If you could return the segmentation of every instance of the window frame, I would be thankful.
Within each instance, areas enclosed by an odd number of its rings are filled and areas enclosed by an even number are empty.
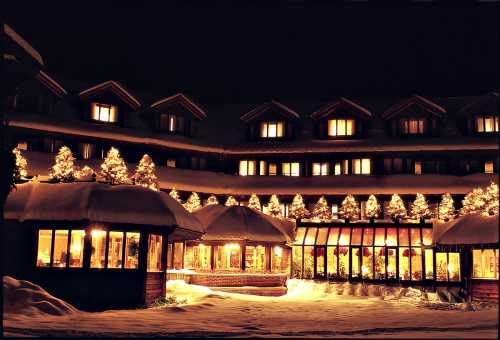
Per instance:
[[[119,119],[118,114],[118,106],[110,104],[106,104],[97,102],[92,102],[91,105],[91,119],[95,122],[111,124],[114,124],[118,123]],[[101,108],[106,108],[109,110],[108,113],[108,119],[106,120],[101,117]],[[113,110],[114,108],[114,120],[111,120]],[[95,111],[97,108],[98,112],[96,113]]]
[[[328,176],[330,173],[330,163],[328,162],[313,162],[312,165],[312,170],[311,172],[312,176]],[[318,167],[319,165],[319,173],[315,172],[315,167]],[[326,169],[323,168],[326,167]]]
[[[356,119],[352,118],[329,118],[326,122],[326,128],[327,132],[326,134],[329,138],[344,137],[352,137],[356,135]],[[342,134],[339,133],[339,122],[343,122],[344,133]],[[349,126],[348,122],[350,122],[350,127],[351,133],[348,133],[348,126]]]
[[[352,172],[353,175],[371,175],[372,164],[371,163],[371,158],[355,158],[351,160]],[[364,172],[366,167],[366,163],[367,161],[368,163],[368,173]],[[357,161],[359,164],[359,172],[357,171],[357,167],[356,165]]]
[[[46,227],[40,226],[35,229],[36,233],[35,241],[34,264],[35,269],[40,270],[38,269],[45,270],[49,269],[62,270],[80,270],[85,268],[85,246],[87,234],[87,229],[82,226],[74,226],[76,227],[68,226],[58,226]],[[65,266],[61,267],[54,267],[54,260],[55,237],[56,231],[68,231],[67,239],[66,252],[66,256]],[[51,235],[50,258],[49,264],[46,266],[38,266],[38,258],[40,239],[40,234],[39,234],[41,230],[49,230]],[[70,252],[72,240],[72,236],[73,231],[83,231],[84,234],[82,250],[82,259],[81,266],[71,266],[70,264],[71,256]]]
[[[271,120],[267,121],[263,121],[259,122],[259,138],[264,139],[276,139],[285,138],[286,134],[286,122],[283,120]],[[275,134],[274,136],[270,136],[270,127],[273,126]],[[280,134],[281,131],[281,136]]]
[[[256,160],[246,159],[241,159],[243,160],[239,160],[238,173],[239,176],[256,176],[257,174],[257,162]],[[252,173],[250,173],[250,164],[253,164],[253,169]],[[244,163],[245,165],[243,167],[245,170],[245,174],[242,174],[242,166]]]
[[[474,127],[474,133],[481,134],[491,134],[498,133],[499,131],[499,117],[498,115],[490,114],[476,114],[478,115],[474,115],[473,123]],[[489,117],[492,121],[491,123],[492,129],[491,131],[486,131],[486,121]],[[482,131],[480,131],[480,125]],[[481,124],[478,123],[481,122]]]
[[[301,173],[300,168],[300,162],[292,161],[288,162],[282,162],[281,165],[282,172],[281,173],[282,176],[293,177],[300,177]],[[294,165],[297,165],[297,173],[295,176],[293,169]],[[285,171],[285,168],[288,164],[288,168],[289,172]]]
[[[401,119],[401,133],[402,135],[411,136],[421,136],[426,134],[426,120],[425,118],[413,117],[406,117]],[[412,122],[416,122],[416,128],[417,128],[416,132],[411,132],[411,124]]]

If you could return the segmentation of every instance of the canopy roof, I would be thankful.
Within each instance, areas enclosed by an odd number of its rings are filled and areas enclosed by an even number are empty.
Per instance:
[[[433,229],[434,239],[435,243],[443,245],[461,245],[484,244],[499,243],[498,230],[499,226],[498,225],[499,221],[498,214],[491,216],[483,216],[479,214],[470,214],[456,219],[446,223],[442,223],[436,222]]]
[[[17,184],[15,189],[9,194],[4,210],[6,219],[12,219],[21,221],[34,220],[61,221],[75,221],[86,220],[94,222],[136,224],[141,225],[170,226],[177,227],[171,239],[178,237],[196,238],[203,232],[203,228],[197,219],[190,214],[176,201],[166,193],[153,191],[139,186],[125,185],[112,186],[98,183],[72,183],[58,184],[36,183]]]
[[[203,240],[239,240],[273,242],[292,242],[294,238],[294,233],[292,224],[287,221],[277,219],[264,214],[262,212],[243,206],[237,206],[209,205],[193,213],[199,220],[205,229],[205,233],[202,237]]]

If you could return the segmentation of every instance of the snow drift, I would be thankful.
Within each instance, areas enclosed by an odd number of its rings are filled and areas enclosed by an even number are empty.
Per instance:
[[[10,314],[35,316],[41,314],[57,315],[58,316],[75,314],[79,312],[77,309],[68,303],[51,295],[39,286],[28,281],[18,280],[9,276],[3,276],[3,314]]]

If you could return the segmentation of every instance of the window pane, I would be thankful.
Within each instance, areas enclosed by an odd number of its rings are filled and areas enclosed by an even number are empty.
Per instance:
[[[149,234],[148,250],[147,267],[148,271],[154,272],[162,270],[162,262],[163,238],[161,235],[157,235]]]
[[[67,251],[69,230],[56,230],[55,233],[54,249],[53,267],[66,267],[67,261]]]
[[[293,260],[292,277],[297,278],[301,278],[302,276],[302,246],[293,246],[293,253],[292,258]]]
[[[304,246],[304,278],[309,279],[313,277],[314,271],[313,273],[314,267],[314,247],[312,246]]]
[[[287,272],[288,270],[289,254],[289,250],[283,248],[279,246],[276,246],[271,248],[272,253],[271,262],[271,270],[275,272]]]
[[[375,231],[375,245],[377,245],[381,246],[385,245],[385,229],[383,228],[376,228]]]
[[[371,228],[365,228],[364,230],[363,241],[363,245],[368,246],[374,245],[373,244],[373,236],[374,230]]]
[[[335,278],[337,275],[337,247],[327,247],[327,273],[329,278]]]
[[[460,281],[460,260],[459,253],[448,253],[449,265],[448,263],[449,279],[451,281]]]
[[[419,281],[423,279],[422,274],[422,252],[421,248],[412,248],[411,251],[412,280],[414,280]]]
[[[268,125],[268,137],[272,138],[277,137],[277,123],[275,122],[269,122]]]
[[[352,164],[353,169],[353,173],[356,174],[361,174],[361,160],[359,159],[353,159],[353,166]]]
[[[389,246],[397,246],[397,229],[395,228],[387,228],[387,234],[386,245]]]
[[[353,135],[354,135],[354,120],[350,120],[352,119],[348,120],[347,119],[346,126],[346,135],[350,136]]]
[[[290,163],[282,163],[282,174],[285,176],[290,176]]]
[[[176,160],[174,159],[167,159],[167,167],[170,167],[175,168],[176,166]]]
[[[421,245],[420,234],[420,229],[418,228],[411,228],[410,231],[411,245],[414,246],[419,246]]]
[[[494,130],[494,124],[493,117],[489,116],[484,118],[484,132],[493,132]]]
[[[483,117],[481,116],[476,118],[476,124],[477,132],[484,132],[484,124]]]
[[[430,246],[432,243],[432,229],[430,228],[423,228],[422,230],[423,244],[426,246]]]
[[[277,125],[277,137],[283,137],[284,135],[284,122],[278,122]]]
[[[409,264],[410,256],[410,249],[408,248],[399,248],[399,276],[401,280],[410,280]]]
[[[337,121],[335,120],[329,120],[328,123],[328,135],[331,136],[337,136]]]
[[[339,240],[339,245],[349,245],[350,239],[350,235],[351,229],[349,228],[342,228],[341,230],[341,234]]]
[[[181,242],[175,242],[173,248],[173,268],[176,269],[181,269],[183,266],[183,264],[184,244]]]
[[[108,253],[108,263],[107,268],[122,268],[122,260],[123,238],[123,232],[117,232],[112,231],[109,232]]]
[[[397,254],[395,249],[387,249],[386,257],[387,256],[388,257],[387,262],[388,262],[387,269],[387,278],[390,279],[396,279],[397,260],[396,258]]]
[[[349,274],[349,266],[350,262],[349,257],[349,247],[345,246],[339,246],[338,248],[339,264],[338,273],[340,278],[347,278]],[[337,250],[337,247],[334,249]]]
[[[344,175],[348,175],[349,174],[349,170],[348,166],[349,160],[344,160],[343,163],[342,167],[342,171]]]
[[[319,163],[313,163],[313,176],[319,176],[321,173],[321,164]]]
[[[70,256],[69,263],[69,267],[76,267],[81,268],[83,265],[83,250],[84,246],[85,230],[72,230],[71,233]]]
[[[361,245],[361,238],[362,228],[353,228],[352,231],[352,237],[351,244],[354,245]]]
[[[263,176],[266,175],[266,162],[264,161],[260,161],[259,175]]]
[[[275,176],[277,173],[277,167],[275,163],[270,163],[269,166],[269,175],[271,176]]]
[[[375,279],[385,279],[385,248],[383,247],[375,247],[374,255],[375,257],[375,267],[374,269]]]
[[[371,164],[370,159],[365,159],[367,158],[363,159],[362,160],[362,174],[367,174],[368,176],[371,172]]]
[[[495,123],[495,132],[499,132],[499,117],[497,116],[494,117]]]
[[[421,134],[424,132],[424,121],[422,120],[418,120],[418,133]]]
[[[415,174],[417,175],[421,175],[422,171],[422,167],[421,162],[415,162]]]
[[[408,235],[409,237],[408,229],[406,228],[400,228],[399,231],[399,245],[402,246],[408,246],[409,244]]]
[[[241,249],[239,244],[235,243],[231,244],[226,244],[223,246],[215,246],[216,255],[215,253],[216,263],[216,269],[235,270],[239,270],[241,267]]]
[[[91,242],[92,246],[91,263],[90,268],[104,268],[105,262],[106,232],[102,230],[92,230],[91,233],[92,240]]]
[[[477,249],[473,249],[473,278],[498,278],[499,261],[498,256],[498,252],[493,249],[483,249],[485,250]]]
[[[352,277],[361,277],[361,259],[362,261],[360,250],[362,248],[356,247],[352,247],[351,250],[351,257],[352,255],[351,261],[351,265],[352,265],[351,269],[351,273]]]
[[[261,123],[260,136],[261,137],[265,138],[269,136],[268,135],[267,123],[263,122]]]
[[[341,175],[341,164],[339,163],[335,163],[334,170],[334,174],[337,175]]]
[[[303,243],[304,238],[306,230],[306,228],[297,228],[296,234],[296,238],[294,244],[297,244],[302,245]]]
[[[310,227],[307,232],[307,234],[305,240],[304,245],[314,245],[315,243],[316,235],[318,228],[312,228]]]
[[[256,161],[252,160],[253,161],[248,161],[248,175],[255,175],[256,173]]]
[[[244,160],[240,160],[239,165],[239,175],[242,176],[246,176],[247,174],[247,165],[248,161]]]
[[[494,171],[493,166],[493,162],[491,161],[486,161],[484,164],[484,172],[488,174],[492,174]]]
[[[172,243],[168,243],[167,246],[167,269],[172,269],[172,259],[173,249],[173,245]]]
[[[333,219],[337,219],[338,217],[338,205],[336,204],[332,204],[332,210],[331,208],[332,216]]]
[[[266,270],[266,266],[265,247],[261,245],[256,246],[245,246],[245,266],[246,264],[245,271],[259,271],[261,272]]]
[[[447,281],[447,272],[448,268],[447,259],[447,254],[442,252],[437,252],[436,255],[436,280],[439,281]]]
[[[425,249],[425,266],[426,278],[427,280],[431,280],[434,278],[433,275],[434,266],[433,251],[432,249]]]
[[[346,121],[344,120],[337,120],[337,135],[340,136],[345,136],[346,134]]]
[[[418,121],[413,119],[409,120],[409,132],[410,134],[414,134],[418,133]]]
[[[339,228],[331,228],[330,231],[328,239],[328,245],[337,245],[339,233]]]
[[[300,164],[297,162],[293,163],[291,163],[291,176],[293,176],[298,177],[300,174]]]
[[[363,247],[362,272],[362,277],[366,279],[373,279],[373,248],[371,247]]]
[[[139,251],[140,233],[135,233],[127,232],[126,235],[125,261],[125,268],[134,269],[138,268]]]
[[[37,264],[38,267],[49,267],[50,265],[51,250],[52,234],[52,230],[47,230],[41,229],[39,230],[38,241]]]
[[[316,250],[316,274],[319,276],[324,277],[325,273],[325,247],[317,247]]]
[[[109,122],[110,120],[110,108],[106,106],[101,105],[100,108],[99,115],[99,119],[102,121]]]
[[[330,229],[326,228],[319,228],[318,233],[316,244],[317,245],[325,245],[327,241],[328,231]]]
[[[321,175],[328,175],[329,171],[329,164],[327,163],[322,163],[321,166]]]

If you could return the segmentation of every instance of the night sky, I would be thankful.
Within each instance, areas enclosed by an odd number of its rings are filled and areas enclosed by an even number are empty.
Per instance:
[[[205,6],[172,2],[162,6],[128,5],[113,6],[107,1],[94,2],[86,1],[83,6],[74,6],[74,1],[17,1],[5,10],[4,19],[42,54],[49,72],[57,78],[94,84],[109,79],[121,81],[133,90],[164,96],[179,91],[185,92],[202,103],[258,102],[270,99],[329,100],[341,95],[357,98],[398,97],[416,93],[431,96],[479,95],[498,88],[498,17],[493,7],[436,8],[427,5],[393,9],[362,6],[336,6],[325,4],[307,5],[301,1],[292,1],[271,6],[230,5]]]

